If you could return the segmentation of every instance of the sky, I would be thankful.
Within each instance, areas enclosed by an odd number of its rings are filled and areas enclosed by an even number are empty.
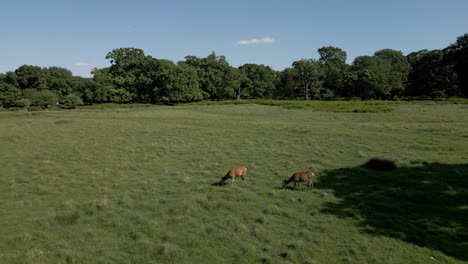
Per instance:
[[[292,62],[303,58],[318,59],[318,48],[325,46],[339,47],[347,52],[349,64],[356,56],[371,55],[376,51],[386,48],[400,50],[405,54],[424,49],[442,49],[455,42],[457,37],[468,33],[468,1],[464,0],[353,0],[304,1],[294,0],[284,1],[236,0],[226,1],[203,0],[185,1],[179,0],[167,1],[131,0],[16,0],[3,2],[0,6],[0,72],[12,71],[24,64],[46,67],[57,66],[69,69],[76,75],[89,77],[92,69],[111,66],[105,55],[116,48],[131,47],[144,49],[145,54],[160,59],[167,59],[177,62],[189,55],[205,57],[214,51],[219,55],[224,55],[232,66],[239,66],[246,63],[265,64],[276,70],[282,70],[291,66]]]

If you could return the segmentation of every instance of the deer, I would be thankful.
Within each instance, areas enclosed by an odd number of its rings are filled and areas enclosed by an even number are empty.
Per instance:
[[[301,182],[307,182],[308,186],[308,191],[313,188],[313,178],[315,175],[314,173],[309,171],[305,171],[305,172],[294,173],[289,179],[283,180],[283,188],[285,188],[289,183],[294,182],[294,191],[299,183],[299,188],[301,191]]]
[[[224,177],[222,177],[219,183],[219,185],[223,185],[226,180],[231,179],[231,186],[233,186],[234,182],[236,177],[241,177],[242,181],[244,181],[247,173],[247,168],[245,167],[234,167],[230,169]]]

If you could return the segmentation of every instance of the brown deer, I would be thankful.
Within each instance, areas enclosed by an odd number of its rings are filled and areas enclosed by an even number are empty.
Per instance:
[[[220,180],[219,185],[223,185],[226,180],[231,179],[231,185],[233,185],[235,178],[240,176],[242,180],[243,181],[244,181],[247,173],[247,168],[245,167],[233,167],[235,168],[231,168],[224,177]]]
[[[283,188],[285,188],[289,183],[294,182],[294,191],[299,183],[299,188],[301,191],[301,182],[307,182],[308,186],[308,190],[309,192],[312,187],[313,189],[313,178],[315,175],[314,173],[309,171],[305,171],[305,172],[294,173],[290,178],[283,181]]]

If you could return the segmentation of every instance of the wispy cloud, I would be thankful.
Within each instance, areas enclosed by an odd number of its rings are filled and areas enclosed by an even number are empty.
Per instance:
[[[79,67],[85,67],[89,66],[89,63],[83,62],[78,62],[74,63],[74,66]]]
[[[255,38],[247,40],[242,40],[238,41],[238,44],[241,45],[261,44],[273,44],[275,41],[275,39],[270,37],[266,37],[262,38]]]

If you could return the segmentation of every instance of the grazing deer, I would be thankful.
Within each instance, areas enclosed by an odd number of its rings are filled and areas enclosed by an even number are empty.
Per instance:
[[[283,188],[285,188],[289,183],[294,182],[294,190],[296,189],[296,185],[300,184],[299,185],[299,189],[301,190],[301,182],[307,182],[308,186],[308,190],[309,192],[312,187],[313,189],[313,178],[315,175],[315,174],[309,171],[305,171],[307,172],[294,173],[289,179],[283,181]]]
[[[245,167],[234,167],[229,170],[225,176],[221,179],[219,184],[221,185],[225,184],[223,183],[230,178],[231,180],[231,185],[233,185],[235,178],[240,176],[242,180],[243,181],[244,181],[247,173],[247,168]]]

